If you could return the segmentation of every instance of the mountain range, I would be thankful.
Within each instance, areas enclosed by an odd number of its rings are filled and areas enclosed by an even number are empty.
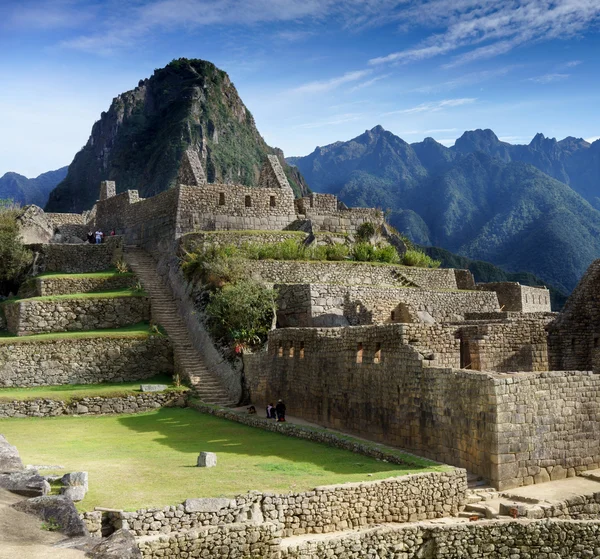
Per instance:
[[[116,180],[117,191],[138,190],[141,197],[152,196],[174,185],[183,153],[191,146],[197,151],[209,182],[234,183],[253,186],[257,184],[262,164],[267,154],[278,154],[291,185],[298,196],[309,191],[308,187],[296,169],[286,164],[281,150],[269,147],[257,130],[254,119],[240,98],[235,87],[226,73],[207,61],[181,58],[173,61],[164,68],[155,70],[151,77],[140,81],[137,87],[116,97],[109,108],[93,126],[87,144],[76,154],[66,177],[51,194],[46,207],[47,211],[80,212],[91,208],[97,199],[100,180]]]
[[[31,179],[17,173],[11,172],[5,173],[0,179],[0,199],[9,199],[16,203],[23,205],[35,204],[42,207],[47,203],[50,192],[64,179],[67,174],[67,166],[62,168],[44,173],[35,178]]]
[[[411,145],[379,125],[351,140],[317,148],[308,156],[288,158],[288,163],[295,165],[316,192],[336,193],[347,205],[372,206],[388,209],[390,223],[418,244],[438,246],[466,257],[492,262],[510,272],[525,271],[533,273],[563,291],[570,292],[591,262],[600,255],[600,140],[591,144],[581,139],[569,138],[559,141],[537,134],[529,145],[513,145],[500,141],[490,129],[465,132],[450,149],[430,138]]]

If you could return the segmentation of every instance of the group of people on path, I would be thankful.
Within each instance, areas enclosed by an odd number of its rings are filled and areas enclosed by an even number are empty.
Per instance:
[[[88,231],[87,235],[87,239],[88,243],[93,244],[100,244],[104,242],[105,235],[103,231],[99,230],[94,232]],[[116,233],[114,229],[110,233],[111,236],[115,236]]]
[[[272,403],[269,403],[266,407],[266,415],[267,419],[273,419],[279,422],[285,422],[286,407],[283,401],[280,399],[274,407]]]

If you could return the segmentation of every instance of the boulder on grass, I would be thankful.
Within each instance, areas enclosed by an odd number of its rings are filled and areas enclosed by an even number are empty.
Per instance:
[[[72,501],[77,502],[81,501],[85,498],[86,490],[84,486],[69,486],[60,488],[60,494],[65,496],[71,499]]]
[[[46,522],[57,526],[59,531],[70,537],[89,536],[89,533],[82,519],[81,520],[72,500],[64,496],[48,496],[48,495],[21,501],[12,505],[14,509],[36,516]]]
[[[10,445],[4,436],[0,434],[0,472],[14,472],[23,470],[24,467],[16,447],[12,445]]]
[[[79,472],[73,472],[63,475],[61,479],[61,483],[65,486],[83,486],[87,492],[88,488],[88,473],[84,471]]]
[[[86,555],[93,559],[142,559],[142,555],[132,534],[128,531],[118,530],[108,537],[104,539],[90,551]]]
[[[50,491],[50,486],[48,482],[34,470],[25,470],[17,472],[5,473],[0,474],[0,487],[13,493],[27,497],[34,497],[47,495]]]

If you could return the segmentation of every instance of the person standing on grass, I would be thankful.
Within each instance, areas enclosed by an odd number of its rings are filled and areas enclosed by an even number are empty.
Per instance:
[[[285,419],[286,407],[282,400],[280,398],[275,408],[276,409],[277,417],[277,421],[281,422],[285,422]]]

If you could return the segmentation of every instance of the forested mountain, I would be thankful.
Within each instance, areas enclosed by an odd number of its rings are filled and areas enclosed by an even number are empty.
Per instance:
[[[563,291],[571,291],[591,261],[600,256],[600,212],[571,187],[534,166],[535,161],[558,176],[574,181],[573,161],[584,154],[589,162],[587,174],[594,175],[594,153],[600,150],[600,141],[593,144],[569,138],[559,142],[536,136],[529,146],[513,146],[501,141],[490,131],[467,132],[457,142],[455,147],[447,148],[430,138],[416,144],[409,144],[378,126],[351,140],[317,148],[307,157],[291,158],[287,161],[296,165],[315,191],[336,193],[348,205],[376,206],[388,209],[390,222],[417,243],[442,247],[463,256],[491,262],[509,271],[529,271]],[[594,186],[587,186],[588,197],[594,199]],[[600,183],[596,183],[595,192],[600,196]],[[584,175],[584,169],[579,169],[579,176]]]
[[[64,167],[57,170],[44,173],[35,178],[31,179],[19,174],[12,172],[5,173],[0,179],[0,199],[10,199],[22,205],[34,204],[39,206],[44,207],[48,199],[49,193],[66,177],[68,167]]]
[[[267,154],[278,154],[291,185],[298,196],[309,191],[298,171],[286,164],[281,151],[267,145],[255,126],[254,118],[243,103],[227,74],[208,61],[180,59],[173,61],[164,68],[156,70],[150,78],[140,81],[137,87],[116,97],[109,108],[93,126],[89,140],[70,165],[68,175],[51,194],[46,209],[50,211],[77,212],[91,208],[97,199],[100,180],[115,180],[118,192],[130,189],[138,190],[141,197],[152,196],[174,185],[183,153],[191,146],[197,151],[209,182],[235,183],[253,186],[257,183],[261,167]]]

